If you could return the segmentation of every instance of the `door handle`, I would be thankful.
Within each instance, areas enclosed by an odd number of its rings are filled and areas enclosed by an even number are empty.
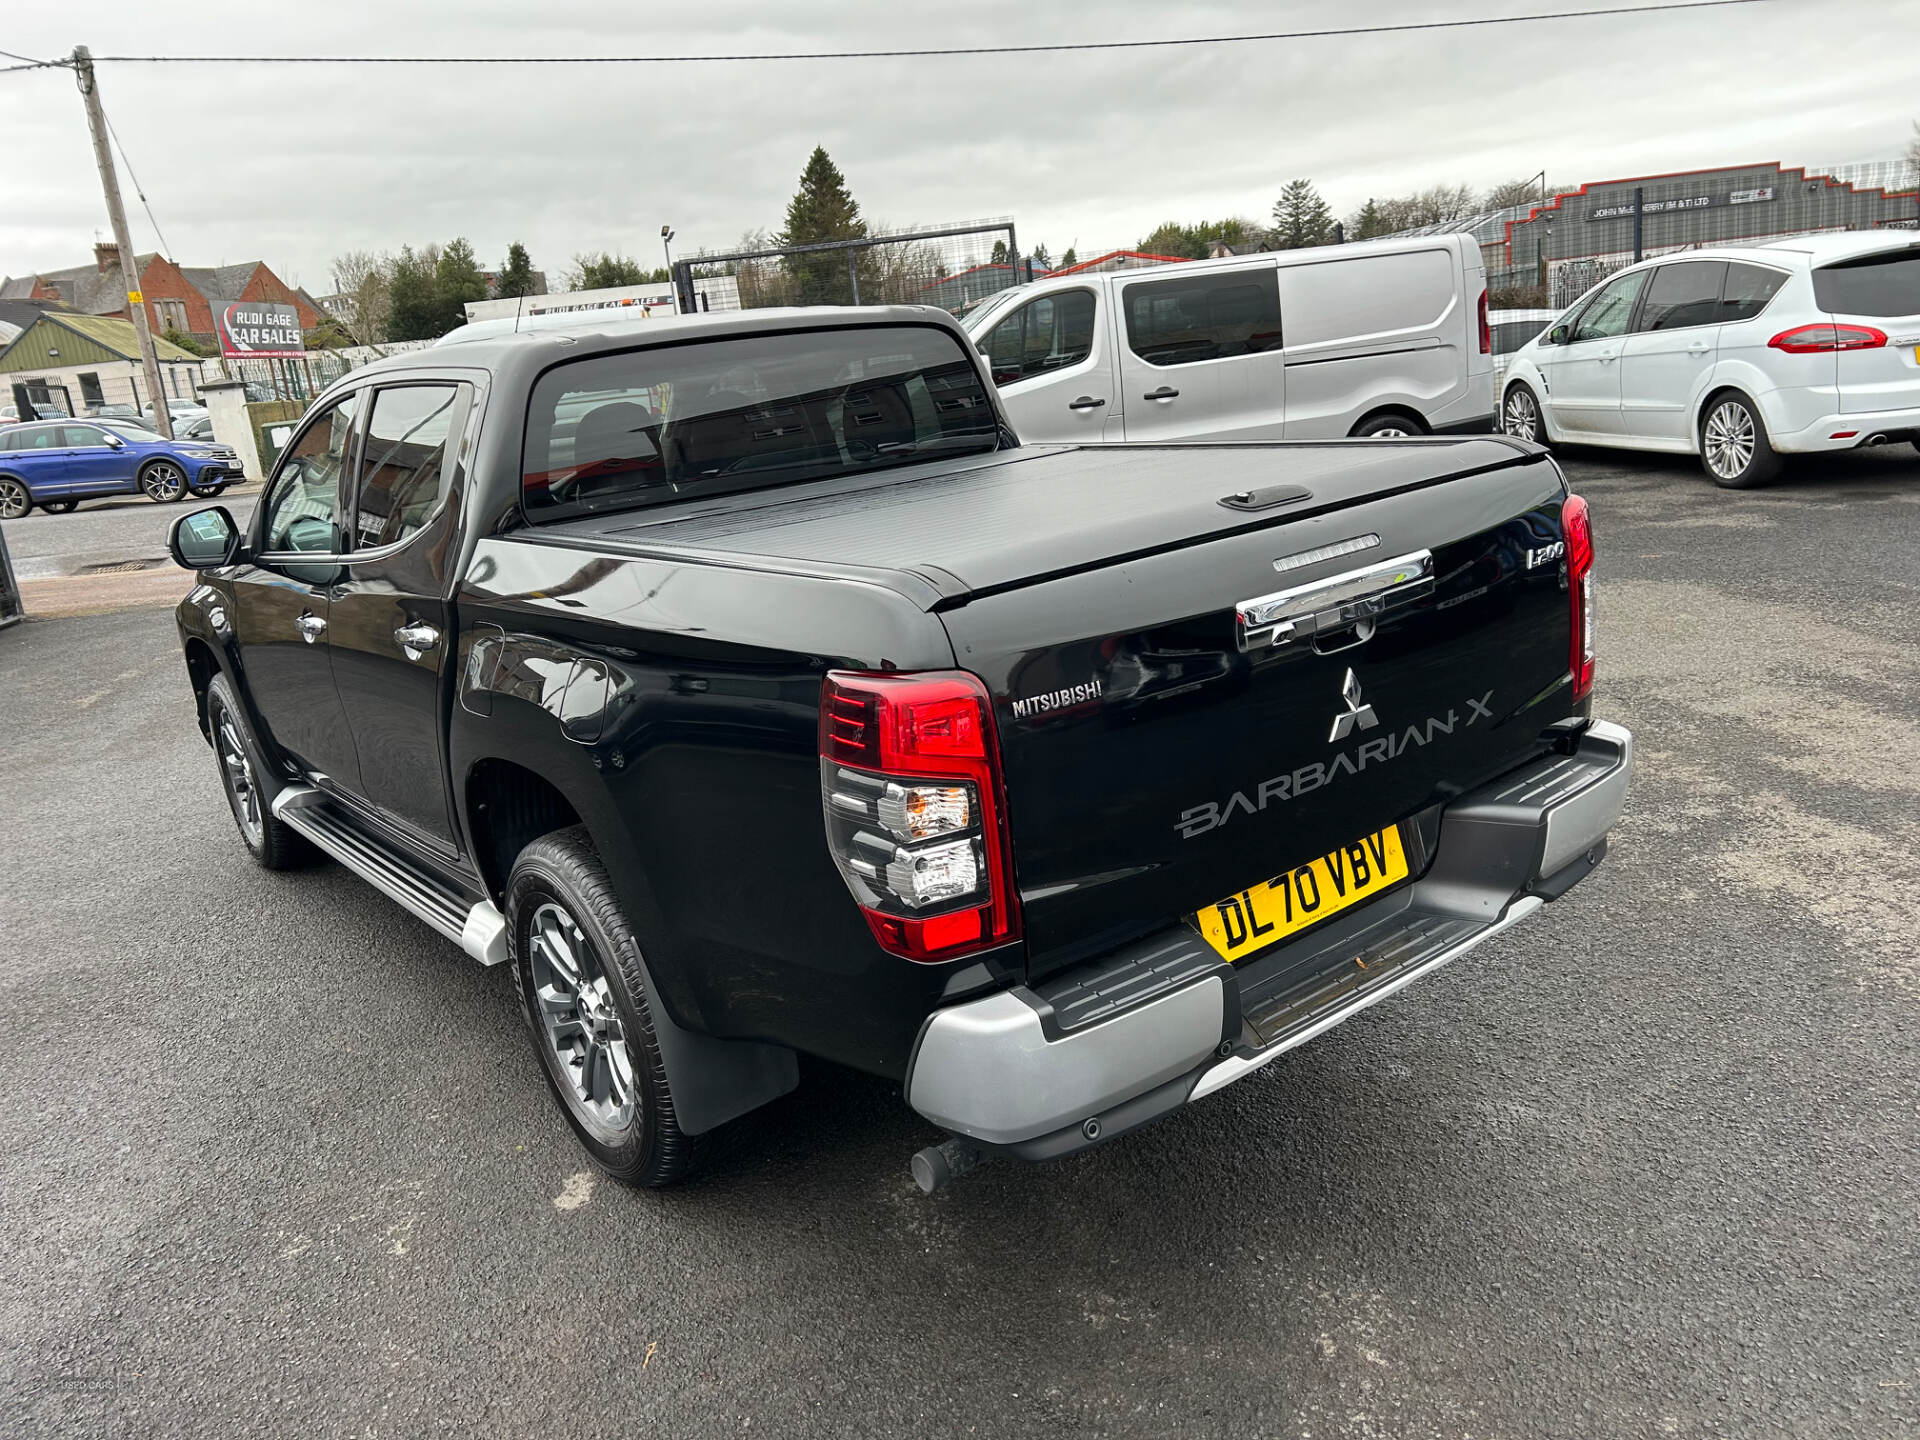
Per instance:
[[[1081,396],[1070,402],[1068,408],[1074,410],[1085,410],[1102,407],[1107,403],[1105,399],[1086,396]]]
[[[327,628],[327,620],[308,611],[303,613],[295,619],[295,624],[305,642],[311,644],[318,640]]]
[[[1695,356],[1709,354],[1712,347],[1705,342],[1696,342],[1688,345],[1688,353]]]
[[[419,660],[423,653],[434,648],[439,641],[440,633],[436,628],[423,622],[413,622],[393,630],[393,636],[409,660]]]
[[[1144,394],[1143,398],[1149,400],[1169,400],[1173,398],[1177,398],[1180,393],[1177,389],[1164,385],[1155,390]]]

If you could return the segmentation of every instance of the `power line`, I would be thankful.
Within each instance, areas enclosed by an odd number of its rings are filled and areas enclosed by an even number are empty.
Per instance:
[[[117,55],[96,57],[96,63],[209,64],[331,64],[382,65],[469,64],[496,65],[659,65],[700,63],[918,58],[1168,48],[1432,31],[1587,18],[1697,10],[1771,3],[1775,0],[1670,0],[1666,3],[1517,15],[1268,33],[1142,40],[860,51],[686,55],[436,56],[401,56]]]
[[[122,161],[126,166],[129,177],[156,233],[162,254],[171,260],[172,254],[170,245],[166,242],[155,215],[133,168],[123,143],[103,109],[101,114],[114,145],[118,150]]]

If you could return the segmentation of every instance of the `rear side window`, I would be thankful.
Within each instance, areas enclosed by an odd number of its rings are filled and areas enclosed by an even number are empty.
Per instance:
[[[1897,317],[1920,315],[1920,251],[1909,250],[1825,267],[1813,270],[1814,295],[1819,308],[1829,313],[1854,316]]]
[[[400,542],[419,530],[444,500],[453,470],[448,443],[465,408],[461,402],[463,387],[451,383],[384,388],[376,392],[364,442],[355,512],[355,548],[370,549]]]
[[[1165,367],[1277,350],[1282,344],[1278,283],[1274,269],[1268,269],[1138,283],[1125,290],[1125,321],[1129,348],[1146,363]]]
[[[1648,286],[1637,329],[1644,331],[1669,330],[1718,322],[1725,266],[1723,262],[1701,261],[1664,265],[1658,268]]]
[[[1091,353],[1096,297],[1089,291],[1078,290],[1040,298],[1027,304],[991,330],[986,347],[996,385],[1003,385],[1077,364]]]
[[[60,427],[50,425],[37,427],[24,427],[10,432],[5,436],[8,451],[28,451],[61,448]]]
[[[1734,322],[1750,319],[1759,315],[1783,286],[1787,278],[1784,273],[1760,266],[1730,262],[1724,280],[1718,318],[1723,322]]]
[[[600,355],[558,365],[538,379],[530,398],[523,465],[523,505],[530,521],[543,523],[595,512],[754,489],[996,449],[999,444],[998,416],[974,359],[954,334],[936,326],[911,324],[758,334]]]

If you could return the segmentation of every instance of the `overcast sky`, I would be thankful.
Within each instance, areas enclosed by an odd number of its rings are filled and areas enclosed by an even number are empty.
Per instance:
[[[897,226],[1013,215],[1024,245],[1128,246],[1162,220],[1265,214],[1289,177],[1310,176],[1343,216],[1366,199],[1445,181],[1484,185],[1541,170],[1565,184],[1727,163],[1829,164],[1898,157],[1919,113],[1920,0],[1774,0],[1738,9],[1548,22],[1476,30],[1120,52],[898,60],[578,67],[100,66],[103,98],[176,259],[190,265],[264,259],[286,278],[322,294],[334,254],[467,236],[489,267],[519,238],[555,282],[572,253],[609,248],[660,264],[659,226],[677,227],[676,250],[729,248],[747,229],[776,229],[811,146],[826,144],[869,220]],[[727,0],[640,6],[608,0],[454,0],[169,6],[97,0],[83,10],[8,4],[0,48],[48,59],[86,42],[96,54],[688,54],[1158,38],[1572,9],[1595,0],[1250,0],[1246,3],[1104,3]],[[81,263],[107,227],[79,97],[65,70],[0,74],[0,275]],[[136,246],[156,249],[153,227],[126,186]]]

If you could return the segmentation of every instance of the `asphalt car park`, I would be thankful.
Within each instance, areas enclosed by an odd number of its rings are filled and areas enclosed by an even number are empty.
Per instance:
[[[0,1415],[25,1435],[496,1432],[780,1434],[1897,1435],[1920,1417],[1919,1057],[1912,1042],[1920,999],[1920,667],[1910,637],[1920,593],[1920,458],[1893,448],[1801,460],[1764,490],[1717,491],[1690,457],[1572,451],[1563,463],[1592,507],[1600,559],[1598,714],[1631,725],[1641,744],[1633,790],[1608,863],[1563,904],[1233,1087],[1121,1142],[1045,1168],[992,1164],[931,1199],[912,1186],[905,1160],[931,1136],[884,1083],[815,1065],[795,1094],[738,1124],[698,1181],[652,1195],[597,1183],[552,1115],[504,973],[482,969],[337,866],[273,875],[252,868],[235,838],[164,608],[34,622],[0,634],[0,1134]],[[144,504],[103,514],[94,552],[147,541],[108,530],[173,518]]]

